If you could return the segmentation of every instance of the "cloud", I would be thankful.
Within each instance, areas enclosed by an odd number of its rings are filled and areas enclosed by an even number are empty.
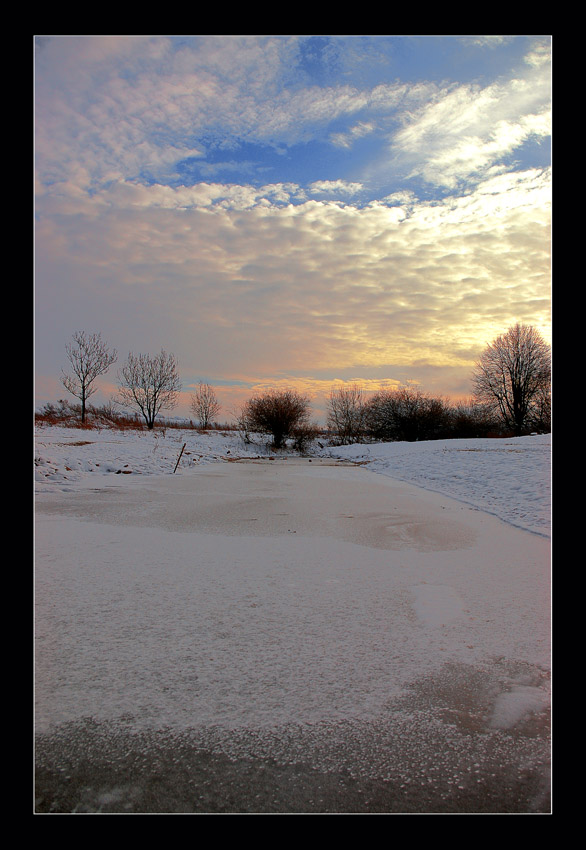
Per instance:
[[[298,85],[292,71],[299,48],[298,40],[286,38],[203,38],[183,47],[170,38],[47,38],[37,55],[36,91],[38,176],[41,181],[71,180],[71,162],[80,166],[94,184],[119,179],[168,180],[178,160],[203,156],[202,142],[193,143],[196,138],[241,140],[288,145],[309,139],[339,116],[352,115],[369,104],[371,95],[347,84],[326,87]]]
[[[332,134],[330,138],[333,144],[343,148],[351,148],[355,141],[374,132],[376,126],[371,122],[360,122],[353,126],[347,131]]]
[[[83,188],[89,190],[114,180],[139,180],[143,182],[178,182],[177,165],[191,157],[196,158],[205,177],[212,177],[220,167],[235,169],[237,161],[208,162],[208,150],[234,149],[243,143],[261,144],[279,150],[317,140],[346,148],[363,136],[375,133],[376,125],[372,118],[362,118],[363,114],[381,118],[394,110],[417,107],[434,88],[432,84],[379,83],[365,88],[342,81],[329,85],[316,85],[307,81],[299,66],[300,38],[200,38],[183,45],[173,38],[101,37],[46,38],[36,57],[36,147],[38,180],[47,183],[84,178]],[[345,128],[332,133],[335,123],[340,122]]]
[[[482,48],[486,47],[494,49],[511,42],[514,36],[504,36],[491,35],[487,36],[470,36],[466,37],[460,36],[459,39],[462,43]]]
[[[358,193],[363,189],[363,184],[356,182],[350,182],[343,180],[322,180],[320,181],[315,181],[308,186],[310,194],[322,194],[331,195],[335,194],[348,195],[354,195]]]
[[[172,339],[184,364],[203,351],[207,371],[229,370],[246,361],[250,372],[308,371],[317,363],[330,370],[388,363],[408,365],[415,359],[439,365],[469,365],[471,352],[513,321],[540,318],[546,323],[549,309],[549,172],[533,170],[513,175],[498,175],[482,183],[475,192],[437,202],[420,202],[407,195],[408,209],[380,204],[365,207],[311,200],[296,204],[278,203],[279,191],[260,193],[253,187],[200,186],[192,190],[116,184],[70,209],[68,198],[52,198],[51,215],[45,217],[42,203],[37,238],[44,265],[41,278],[52,268],[63,289],[71,288],[70,305],[84,293],[90,299],[100,292],[130,334],[137,313],[152,315],[151,331]]]
[[[428,183],[453,189],[462,183],[484,179],[488,172],[498,166],[507,167],[508,158],[530,138],[543,139],[551,133],[551,103],[550,80],[542,65],[538,65],[537,70],[523,77],[517,76],[507,81],[494,83],[484,87],[470,84],[449,86],[417,110],[404,116],[402,120],[403,125],[392,137],[390,151],[393,161],[408,170],[410,176],[419,175]]]
[[[76,329],[100,330],[119,351],[175,350],[187,381],[205,377],[245,382],[231,393],[272,381],[302,381],[322,393],[326,382],[371,374],[381,381],[443,378],[459,392],[466,382],[475,353],[514,321],[526,321],[548,331],[550,302],[550,172],[518,162],[528,141],[544,140],[549,132],[550,88],[547,47],[538,39],[513,70],[488,83],[393,78],[397,51],[387,52],[387,40],[327,40],[312,45],[293,37],[150,38],[93,37],[39,39],[36,64],[37,243],[36,301],[44,347],[55,353]],[[298,152],[313,170],[290,169]],[[368,146],[368,160],[354,158]]]

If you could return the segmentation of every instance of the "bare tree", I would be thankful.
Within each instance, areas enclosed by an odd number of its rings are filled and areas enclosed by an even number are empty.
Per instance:
[[[366,405],[365,418],[365,426],[368,433],[376,439],[394,441],[411,441],[436,439],[446,433],[449,426],[450,413],[447,405],[442,399],[429,396],[416,388],[407,386],[393,390],[381,390],[372,397]]]
[[[273,447],[282,448],[287,438],[292,437],[308,424],[309,416],[309,399],[292,390],[282,391],[271,391],[251,399],[244,405],[240,414],[239,425],[243,433],[257,432],[271,435],[273,439]]]
[[[543,412],[549,408],[551,377],[551,351],[541,335],[535,328],[517,323],[487,347],[477,363],[473,375],[473,390],[475,399],[492,407],[499,415],[506,427],[512,430],[515,435],[520,435],[537,426],[543,418]]]
[[[89,399],[98,389],[94,384],[97,378],[106,372],[117,359],[117,350],[110,351],[98,332],[88,335],[84,332],[76,332],[73,336],[74,342],[65,346],[68,358],[72,367],[73,375],[63,373],[61,380],[62,384],[71,394],[80,399],[81,403],[81,421],[85,423],[87,403]]]
[[[181,385],[178,375],[178,364],[175,356],[162,350],[154,357],[144,354],[135,355],[130,353],[126,363],[119,373],[119,401],[123,406],[136,409],[142,414],[149,430],[154,428],[155,419],[161,410],[173,409],[177,403]]]
[[[191,397],[191,410],[197,418],[202,429],[207,429],[217,416],[221,408],[213,388],[209,384],[199,381],[196,391]]]
[[[454,438],[485,437],[492,433],[498,433],[503,424],[490,407],[482,403],[478,403],[473,399],[465,401],[459,401],[450,408],[450,430],[449,437]]]
[[[327,421],[328,427],[342,444],[356,443],[364,433],[365,421],[365,401],[363,389],[356,385],[332,389],[328,401],[328,414]]]

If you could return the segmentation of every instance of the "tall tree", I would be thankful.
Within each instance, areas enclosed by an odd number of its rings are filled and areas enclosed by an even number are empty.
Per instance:
[[[81,400],[81,422],[85,422],[88,399],[99,389],[94,385],[97,378],[106,372],[117,359],[117,350],[110,351],[99,333],[89,334],[82,332],[76,332],[73,336],[73,343],[66,344],[65,348],[72,368],[73,376],[63,372],[61,382],[68,392]]]
[[[487,346],[477,363],[473,375],[473,390],[475,399],[481,403],[489,405],[497,412],[505,426],[517,436],[527,432],[541,420],[545,397],[549,399],[551,379],[551,351],[541,335],[534,327],[518,323]]]
[[[154,428],[155,420],[160,411],[172,409],[177,405],[181,384],[178,374],[178,364],[174,355],[161,350],[158,355],[152,356],[145,354],[129,354],[126,363],[119,373],[119,401],[123,406],[136,409],[141,413],[149,430]]]

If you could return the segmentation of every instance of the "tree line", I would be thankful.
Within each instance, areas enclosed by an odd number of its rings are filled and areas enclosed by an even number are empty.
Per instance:
[[[531,326],[516,324],[486,347],[475,366],[472,377],[472,395],[469,402],[454,404],[410,386],[368,394],[357,384],[331,390],[327,403],[327,427],[330,437],[341,444],[365,440],[388,441],[408,441],[523,434],[549,431],[551,427],[551,351],[537,330]],[[181,385],[176,357],[162,350],[158,355],[130,354],[118,373],[119,395],[114,401],[121,407],[135,412],[151,430],[162,411],[174,409],[178,402]],[[270,436],[276,450],[292,439],[297,448],[302,448],[322,430],[311,419],[310,398],[292,390],[272,390],[247,400],[238,414],[237,426],[246,440],[255,432]],[[86,421],[89,400],[97,390],[96,382],[117,360],[117,350],[110,350],[99,334],[77,332],[65,349],[72,369],[61,377],[62,385],[80,401],[81,423]],[[216,420],[221,407],[212,386],[201,380],[191,396],[191,409],[201,428],[209,428]]]
[[[344,443],[354,442],[365,437],[377,440],[399,440],[408,441],[504,435],[519,436],[534,432],[544,433],[551,431],[551,350],[535,328],[518,323],[488,345],[475,365],[472,377],[472,396],[470,402],[453,405],[441,398],[432,397],[415,388],[401,388],[394,390],[382,390],[367,399],[359,386],[344,387],[331,392],[329,403],[328,424]]]
[[[181,384],[178,372],[178,362],[175,355],[162,350],[156,355],[129,353],[127,360],[118,373],[118,396],[113,399],[113,404],[134,411],[141,416],[149,430],[153,429],[156,421],[162,411],[174,409],[178,402]],[[66,345],[66,353],[71,367],[69,373],[62,372],[61,383],[70,393],[80,400],[80,416],[82,424],[86,422],[89,400],[97,390],[96,379],[106,373],[117,360],[117,349],[110,349],[99,333],[76,332],[73,336],[73,342]],[[200,381],[191,398],[191,407],[202,428],[208,428],[221,409],[212,387]],[[108,415],[113,414],[111,405]]]

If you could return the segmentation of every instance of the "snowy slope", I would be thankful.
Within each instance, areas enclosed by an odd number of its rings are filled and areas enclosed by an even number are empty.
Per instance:
[[[359,444],[329,449],[329,454],[365,464],[374,471],[448,496],[474,506],[518,527],[549,536],[551,511],[551,435],[538,435],[510,439],[469,439],[434,441],[415,443],[402,442],[392,443]]]

